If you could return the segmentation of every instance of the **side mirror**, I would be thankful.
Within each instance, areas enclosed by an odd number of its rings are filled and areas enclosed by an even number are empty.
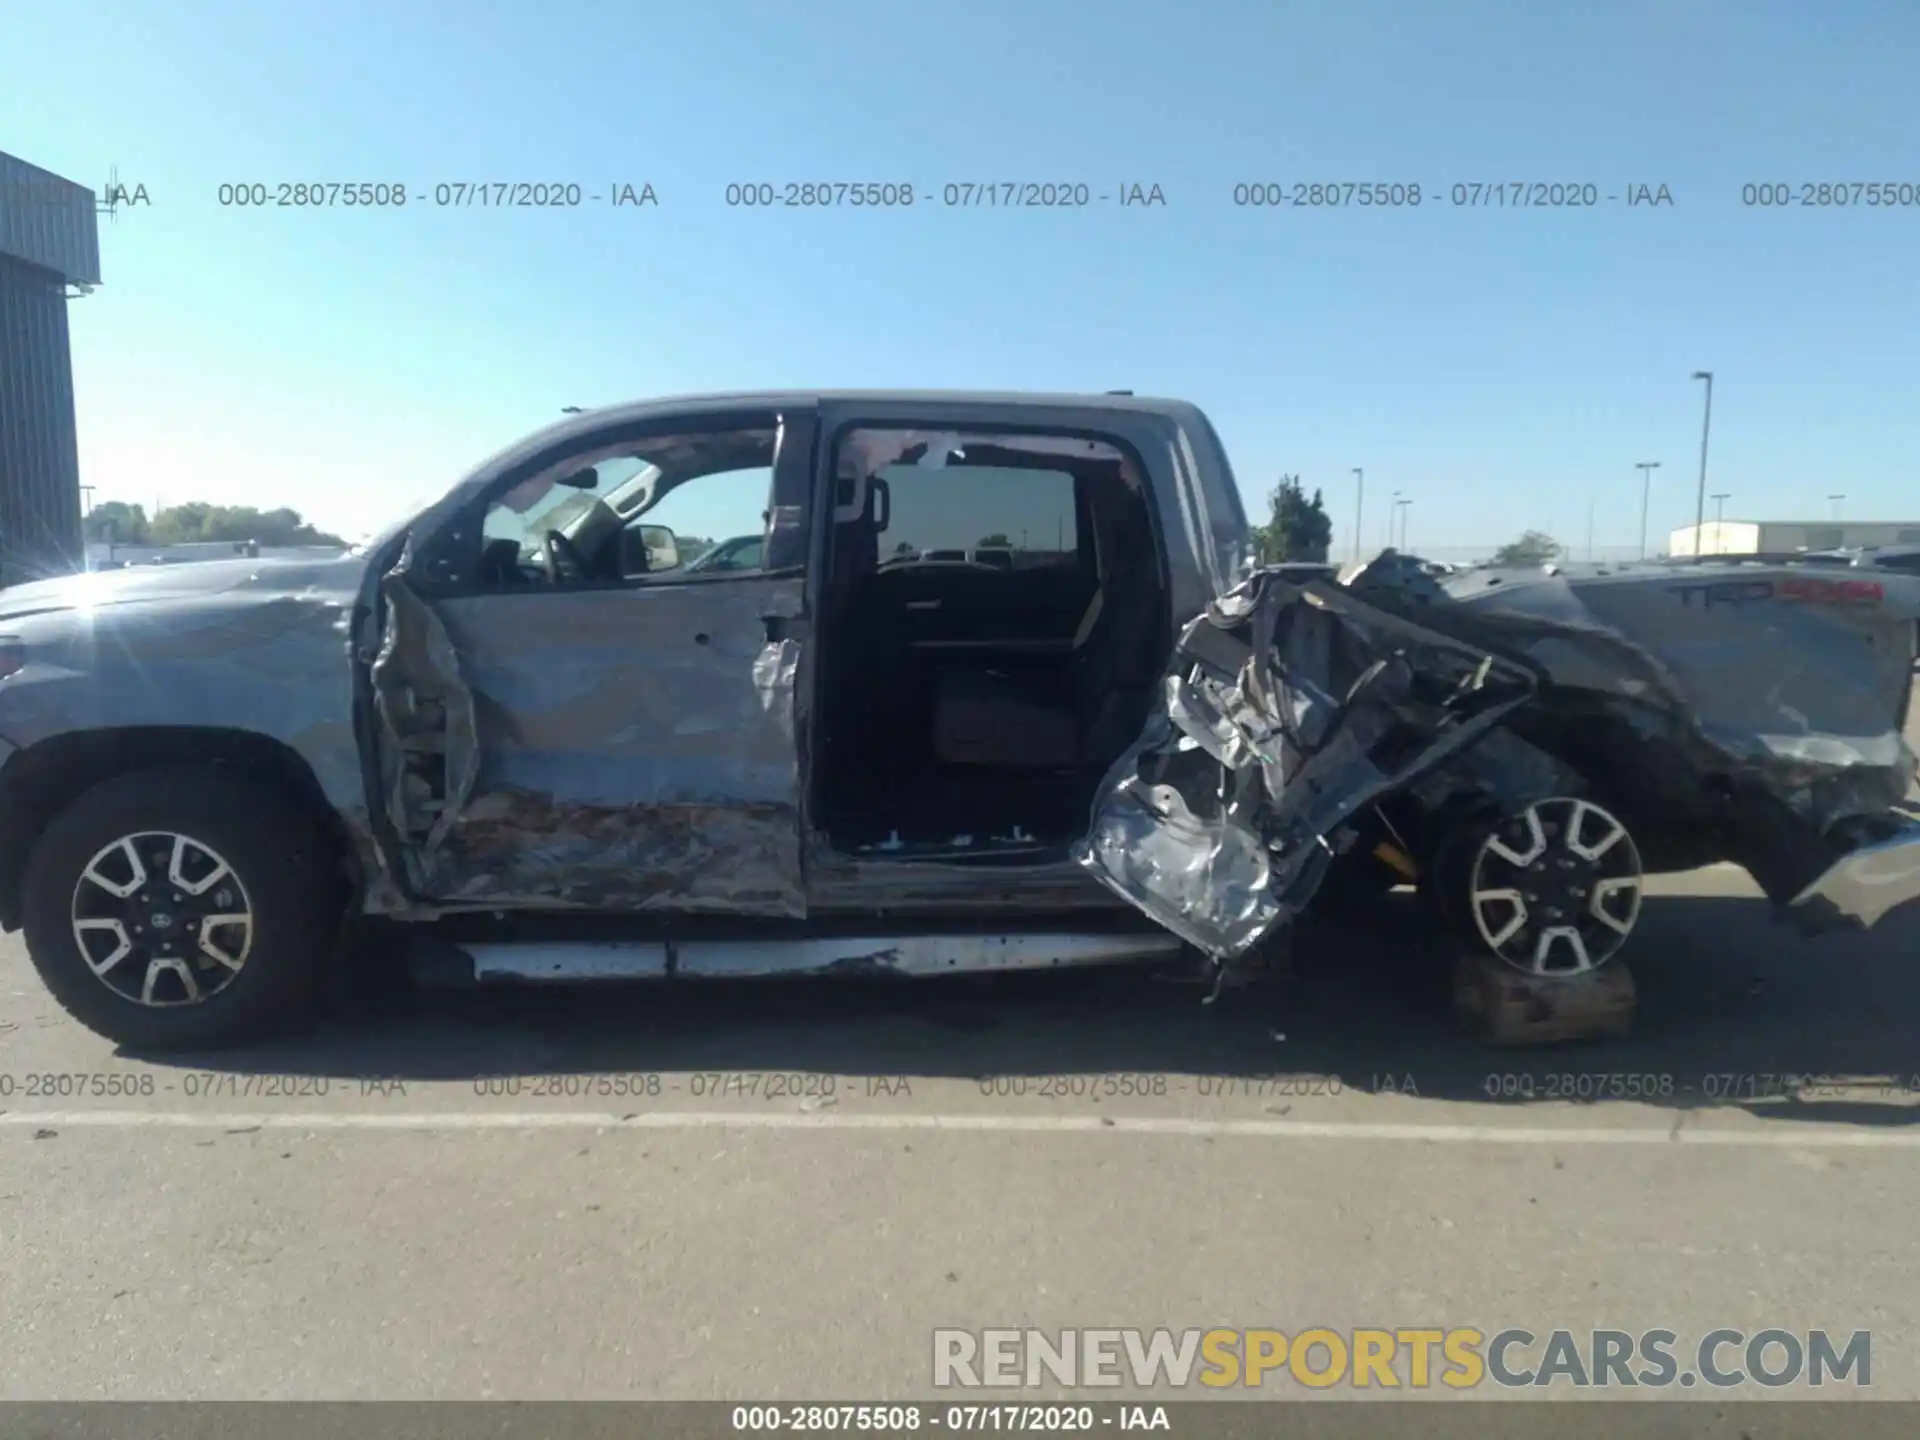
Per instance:
[[[682,563],[676,533],[669,527],[654,525],[640,525],[626,533],[637,536],[637,543],[645,550],[645,569],[650,572],[678,569]]]
[[[624,578],[644,575],[656,570],[677,568],[680,562],[677,544],[673,539],[672,532],[658,526],[629,526],[619,532],[620,569]]]

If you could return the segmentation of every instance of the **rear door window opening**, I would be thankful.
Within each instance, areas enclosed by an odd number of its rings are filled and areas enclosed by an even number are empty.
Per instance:
[[[818,679],[815,814],[834,849],[869,856],[1051,851],[1080,838],[1100,776],[1137,734],[1156,692],[1171,626],[1145,468],[1130,448],[1114,440],[1058,433],[961,432],[875,426],[844,429],[829,454],[834,500],[824,592],[825,646]]]

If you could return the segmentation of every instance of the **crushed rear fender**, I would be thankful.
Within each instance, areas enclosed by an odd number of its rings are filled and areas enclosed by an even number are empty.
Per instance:
[[[1571,566],[1527,573],[1484,571],[1448,578],[1440,604],[1546,674],[1553,704],[1518,720],[1573,759],[1582,773],[1640,813],[1649,842],[1686,828],[1710,830],[1718,857],[1745,867],[1772,901],[1810,931],[1840,922],[1869,924],[1920,892],[1905,876],[1914,871],[1908,804],[1915,793],[1916,756],[1905,734],[1915,676],[1915,619],[1920,616],[1920,578],[1827,569],[1795,561],[1759,557],[1702,564]]]
[[[1920,830],[1913,825],[1916,755],[1903,736],[1913,679],[1920,580],[1843,580],[1787,562],[1466,571],[1436,582],[1416,560],[1389,552],[1337,582],[1303,578],[1301,568],[1259,570],[1184,629],[1145,732],[1104,778],[1077,861],[1110,889],[1216,960],[1231,960],[1310,907],[1329,866],[1360,838],[1369,817],[1395,813],[1419,830],[1430,857],[1454,825],[1548,795],[1601,796],[1658,854],[1657,870],[1733,860],[1806,929],[1869,924],[1920,895]]]

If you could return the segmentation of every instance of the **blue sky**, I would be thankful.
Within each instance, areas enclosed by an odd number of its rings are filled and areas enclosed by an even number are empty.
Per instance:
[[[796,385],[1126,389],[1194,398],[1213,414],[1252,502],[1285,470],[1325,489],[1343,548],[1352,530],[1352,467],[1367,470],[1368,543],[1384,540],[1387,496],[1405,492],[1414,549],[1483,545],[1536,526],[1584,547],[1591,504],[1600,546],[1633,545],[1639,530],[1638,460],[1659,460],[1652,533],[1692,520],[1703,367],[1716,371],[1710,490],[1731,492],[1727,518],[1823,518],[1836,491],[1853,519],[1920,516],[1920,209],[1753,209],[1740,202],[1747,181],[1920,182],[1920,11],[1907,0],[1616,0],[1612,3],[1050,0],[581,3],[173,0],[8,0],[0,6],[0,148],[98,188],[112,166],[152,202],[102,224],[104,286],[72,307],[82,471],[96,498],[292,505],[325,525],[359,534],[569,405],[701,389]],[[1047,212],[943,207],[943,185],[984,179],[1160,185],[1164,207]],[[657,209],[436,209],[438,182],[652,183]],[[910,181],[926,198],[907,211],[746,212],[724,202],[729,181]],[[1673,205],[1556,211],[1451,207],[1449,186],[1505,179],[1668,187]],[[401,210],[238,210],[218,203],[222,182],[403,181],[418,199]],[[1420,209],[1254,210],[1233,205],[1238,181],[1419,182]]]

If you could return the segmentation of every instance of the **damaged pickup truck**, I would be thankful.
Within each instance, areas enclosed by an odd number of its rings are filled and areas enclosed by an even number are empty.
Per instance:
[[[1920,579],[1844,577],[1786,560],[1448,574],[1389,552],[1338,580],[1318,566],[1253,569],[1240,495],[1214,428],[1193,405],[1125,396],[781,391],[648,402],[582,413],[495,456],[425,509],[335,562],[240,560],[75,577],[0,590],[0,913],[61,1005],[100,1034],[137,1047],[206,1046],[250,1038],[305,1014],[346,919],[398,928],[410,957],[486,981],[842,973],[914,975],[1162,958],[1196,949],[1222,978],[1330,895],[1414,883],[1443,931],[1540,976],[1605,965],[1635,928],[1645,874],[1731,859],[1808,929],[1868,923],[1920,894],[1920,831],[1906,806],[1916,762],[1904,739]]]

